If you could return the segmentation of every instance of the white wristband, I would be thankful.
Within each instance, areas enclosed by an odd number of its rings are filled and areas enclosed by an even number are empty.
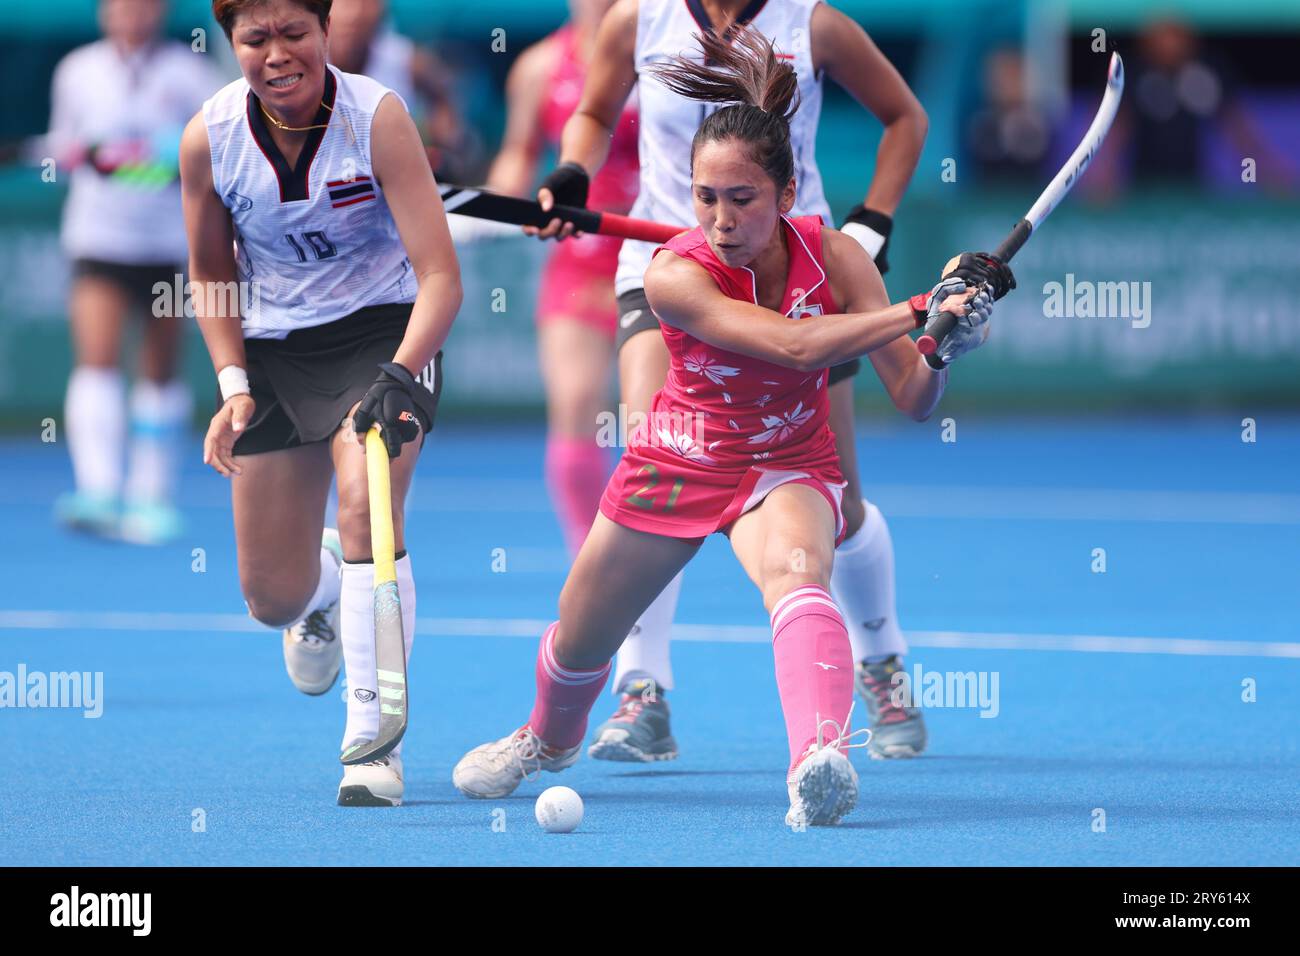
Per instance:
[[[247,394],[251,392],[246,370],[236,365],[228,365],[220,370],[217,376],[223,402],[238,394]]]
[[[841,233],[849,236],[859,243],[873,260],[874,260],[884,246],[886,238],[867,225],[856,222],[847,222],[840,228]]]

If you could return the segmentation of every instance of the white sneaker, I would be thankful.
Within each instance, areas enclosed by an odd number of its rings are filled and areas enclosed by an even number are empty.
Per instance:
[[[362,764],[345,767],[338,794],[337,802],[339,806],[355,806],[378,807],[401,806],[403,792],[402,764],[400,756],[391,753],[381,759]]]
[[[301,622],[283,631],[283,649],[286,669],[295,687],[305,694],[316,696],[326,693],[334,684],[342,664],[342,646],[339,637],[339,601],[311,613]],[[341,567],[342,553],[337,531],[326,528],[322,538],[322,547],[331,552]]]
[[[857,805],[859,779],[844,750],[867,746],[872,731],[864,729],[845,736],[842,728],[834,719],[819,720],[817,742],[812,744],[787,780],[790,807],[785,818],[786,826],[835,826]],[[834,731],[834,738],[822,744],[823,727],[829,724]],[[860,742],[848,742],[860,734],[866,734],[866,739]],[[844,726],[850,725],[847,717]]]
[[[519,730],[496,741],[481,745],[468,752],[453,769],[453,783],[463,793],[471,798],[490,799],[504,797],[512,793],[525,778],[535,779],[542,771],[557,772],[573,765],[580,757],[581,743],[568,750],[558,751],[545,745],[527,725]]]

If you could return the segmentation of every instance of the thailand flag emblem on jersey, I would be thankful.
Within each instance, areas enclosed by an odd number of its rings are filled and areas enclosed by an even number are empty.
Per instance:
[[[349,180],[332,181],[326,182],[333,208],[337,209],[375,199],[376,195],[373,183],[370,177],[362,175]]]

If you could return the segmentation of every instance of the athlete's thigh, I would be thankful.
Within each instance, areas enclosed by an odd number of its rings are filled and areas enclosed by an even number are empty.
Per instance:
[[[781,580],[789,579],[818,581],[829,574],[833,558],[835,534],[835,514],[824,496],[807,484],[791,482],[775,488],[757,507],[738,518],[731,526],[729,536],[733,550],[746,573],[764,595],[765,603],[770,603],[769,589]]]
[[[549,426],[552,431],[566,437],[589,438],[596,433],[597,418],[608,397],[613,355],[613,340],[609,333],[592,323],[570,318],[551,318],[539,325],[538,338],[540,369],[546,393]]]
[[[317,442],[308,445],[256,454],[235,456],[242,473],[231,477],[232,499],[241,581],[280,582],[297,589],[305,579],[309,587],[317,574],[325,509],[333,471],[327,442]]]
[[[639,332],[625,342],[619,351],[620,399],[627,408],[629,415],[635,411],[648,415],[652,398],[665,384],[669,367],[669,354],[661,333],[656,329]]]
[[[340,517],[340,530],[345,560],[354,561],[370,558],[369,517],[369,484],[366,455],[351,426],[351,417],[356,411],[357,403],[349,412],[347,423],[336,431],[330,443],[334,469],[337,475]],[[405,550],[404,523],[404,506],[420,451],[420,439],[403,444],[399,458],[389,460],[390,504],[393,519],[395,550]],[[356,520],[356,527],[346,529],[341,525],[348,520]]]
[[[646,533],[620,526],[599,513],[573,565],[559,599],[560,623],[557,648],[562,664],[578,668],[600,666],[613,655],[644,610],[700,548],[703,539],[681,539]]]
[[[77,363],[109,368],[118,364],[125,323],[130,304],[128,295],[121,287],[111,280],[96,276],[82,276],[74,279],[70,299],[71,332]]]

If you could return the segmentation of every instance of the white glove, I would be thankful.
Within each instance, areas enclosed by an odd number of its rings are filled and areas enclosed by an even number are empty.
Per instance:
[[[990,329],[988,320],[992,313],[993,298],[986,285],[966,305],[951,332],[940,342],[938,356],[946,363],[950,363],[959,356],[979,347],[987,339]],[[927,313],[926,331],[932,333],[938,317],[946,313],[939,308],[948,296],[964,294],[968,288],[964,280],[955,276],[938,283],[931,292]]]

